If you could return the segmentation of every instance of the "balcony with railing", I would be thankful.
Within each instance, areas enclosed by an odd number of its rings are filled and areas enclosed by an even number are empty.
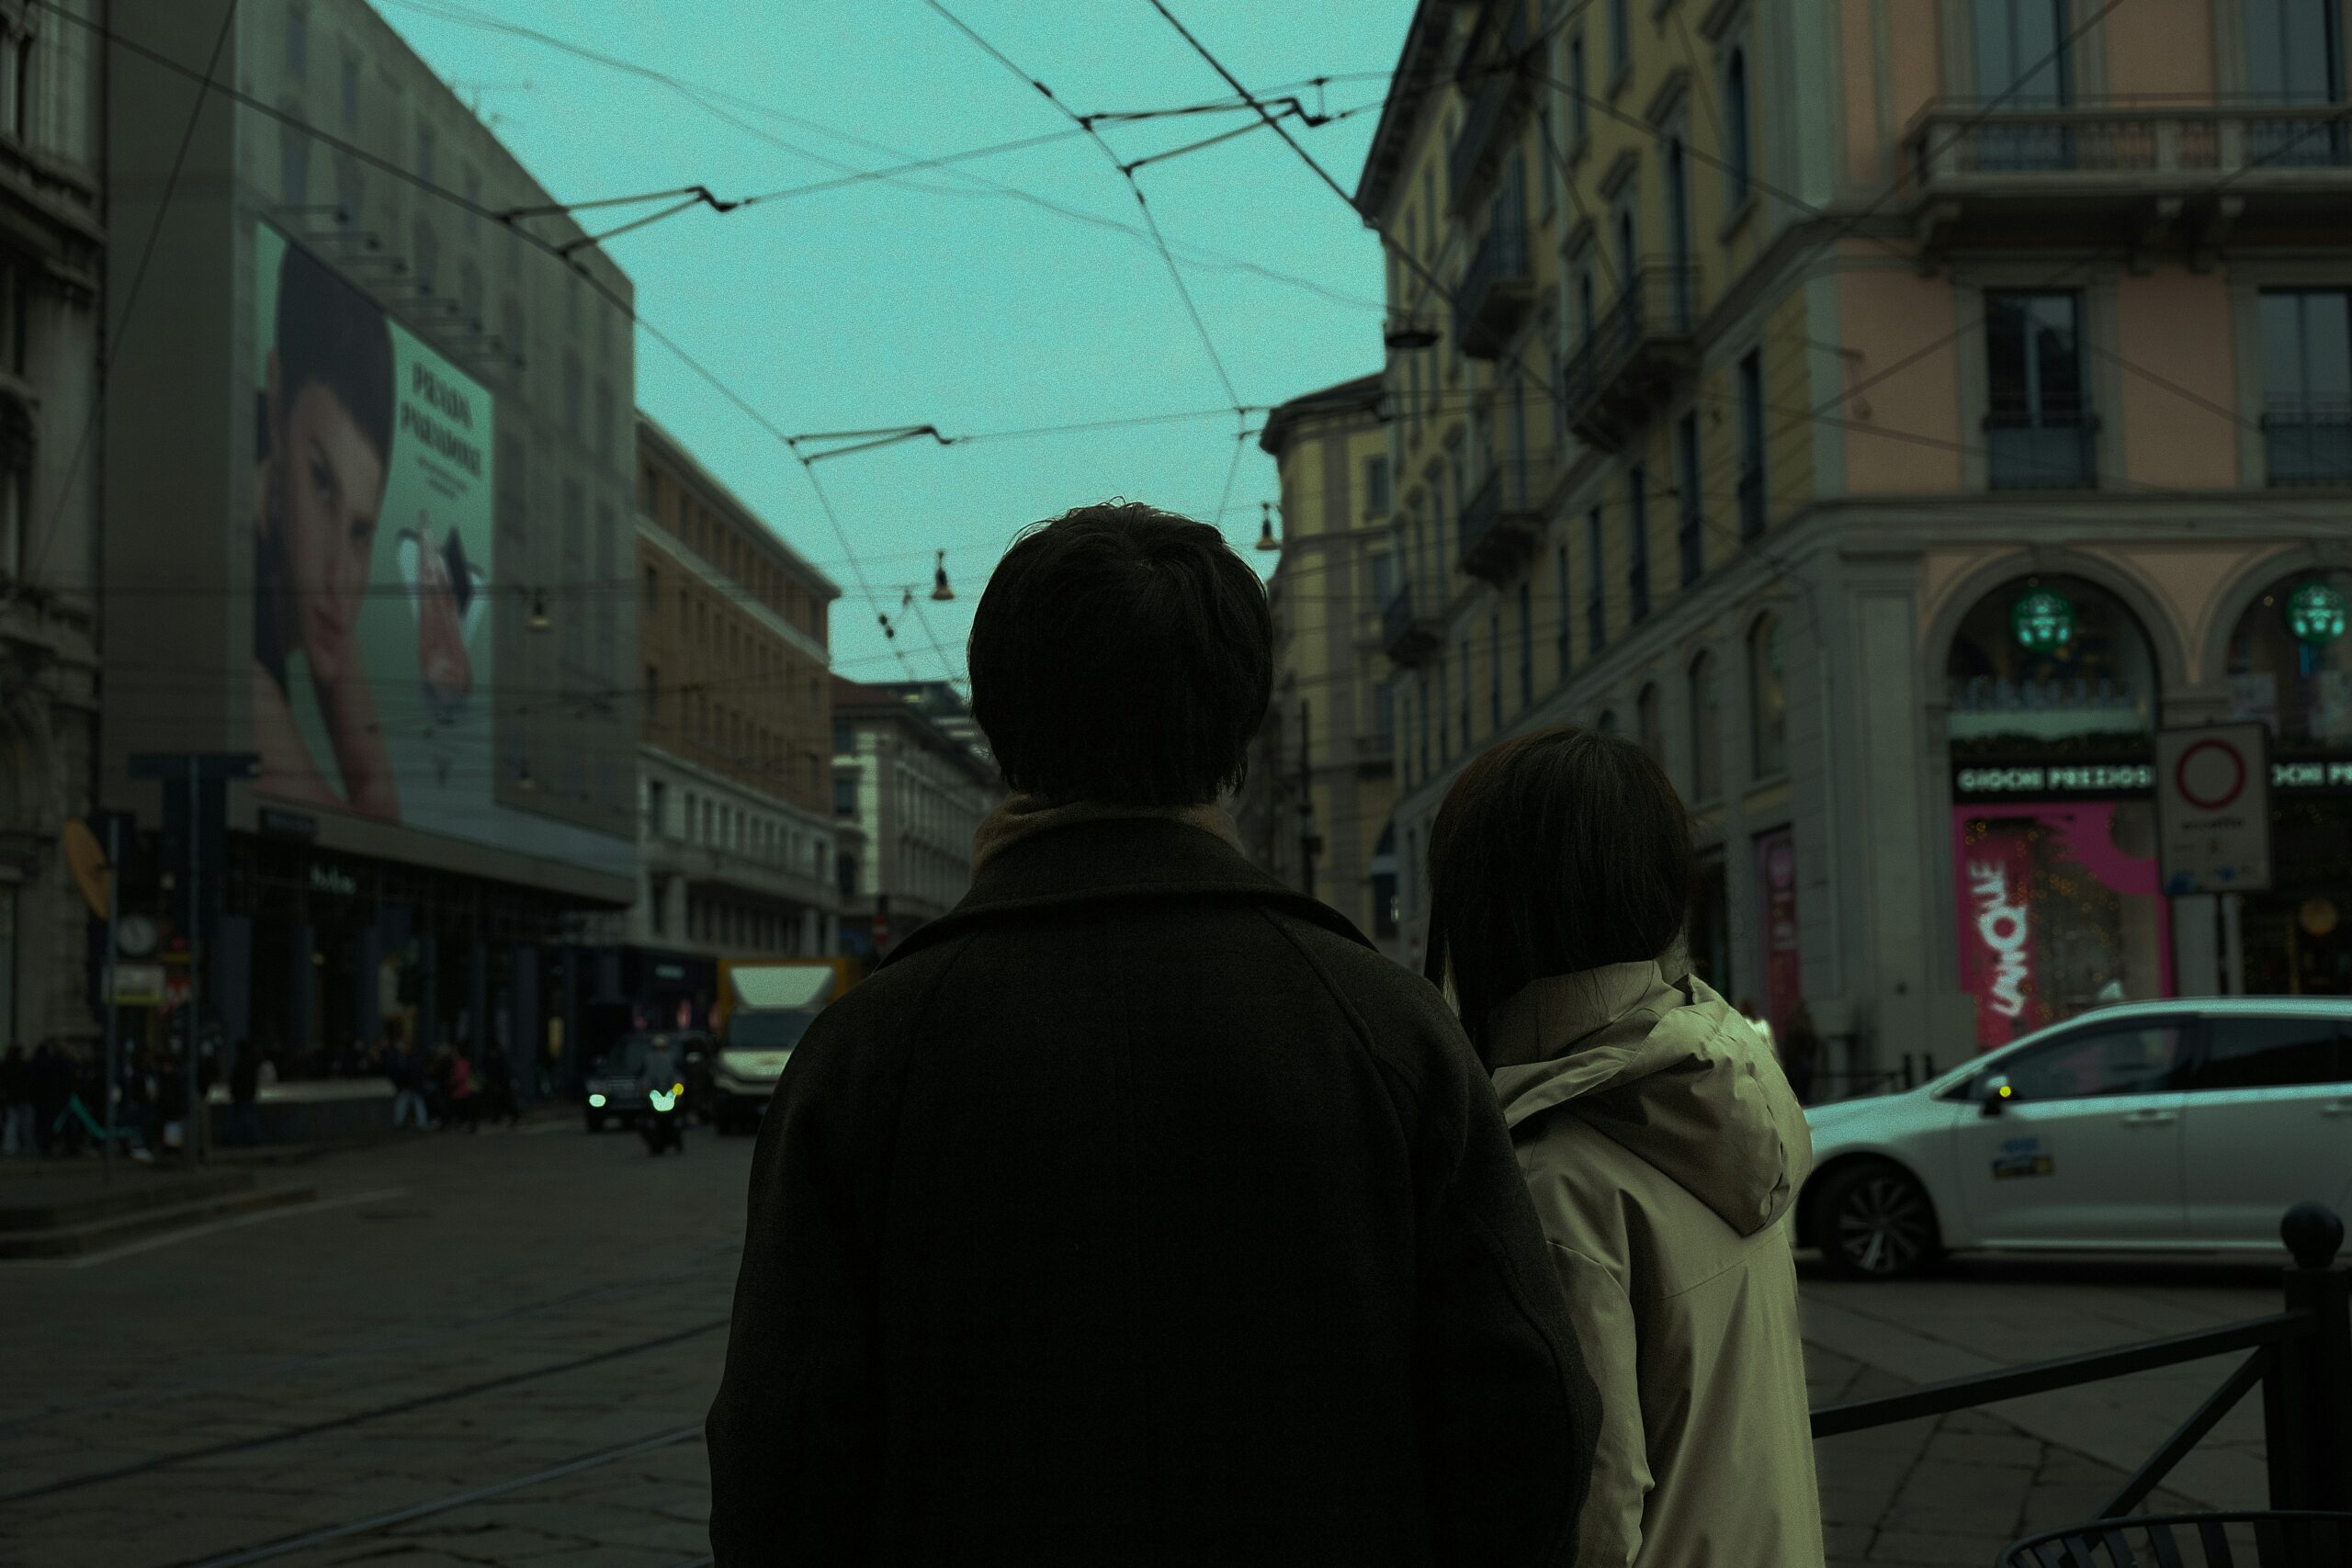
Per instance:
[[[1455,82],[1470,101],[1447,155],[1447,192],[1455,213],[1467,212],[1502,160],[1512,132],[1532,99],[1530,78],[1520,58],[1528,42],[1524,8],[1519,0],[1498,0],[1487,6],[1464,51],[1464,66]],[[1498,31],[1494,25],[1495,15],[1502,10],[1510,13]]]
[[[1695,371],[1694,275],[1688,265],[1651,264],[1636,269],[1615,299],[1595,321],[1589,336],[1570,352],[1563,365],[1562,395],[1571,426],[1579,438],[1604,447],[1614,446],[1629,430],[1645,422],[1657,406]]]
[[[2274,401],[2260,419],[2267,454],[2267,481],[2272,486],[2352,485],[2352,402],[2329,400]]]
[[[2000,490],[2090,489],[2096,486],[2096,417],[2086,409],[2044,409],[2037,411],[1995,409],[1984,420],[1989,486]]]
[[[1498,462],[1463,507],[1458,525],[1459,563],[1464,572],[1498,585],[1508,582],[1532,553],[1554,473],[1549,453],[1534,452]]]
[[[1506,218],[1494,222],[1473,253],[1454,300],[1455,338],[1462,353],[1470,358],[1497,359],[1532,305],[1534,288],[1525,226],[1515,219]]]
[[[2344,104],[2160,104],[2118,101],[2063,106],[1939,104],[1917,118],[1903,140],[1903,166],[1917,231],[1930,248],[1956,243],[2116,243],[2140,252],[2165,243],[2207,253],[2226,235],[2256,231],[2307,230],[2313,221],[2342,233],[2352,201],[2352,112]]]
[[[1436,650],[1442,634],[1442,625],[1436,615],[1417,607],[1411,583],[1401,585],[1383,610],[1382,646],[1392,661],[1401,666],[1413,667],[1424,662]]]

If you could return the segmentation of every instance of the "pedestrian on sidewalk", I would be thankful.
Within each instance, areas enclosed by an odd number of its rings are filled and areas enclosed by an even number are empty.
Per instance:
[[[466,1043],[461,1043],[451,1058],[448,1076],[449,1125],[461,1125],[469,1133],[480,1132],[481,1113],[480,1093]]]
[[[12,1043],[0,1056],[0,1156],[32,1157],[36,1148],[33,1122],[35,1112],[30,1064],[21,1044]]]
[[[423,1071],[413,1055],[396,1038],[386,1043],[386,1076],[393,1090],[392,1124],[396,1132],[412,1121],[417,1132],[426,1131],[430,1121],[423,1083]]]
[[[1469,1036],[1488,1066],[1546,1232],[1568,1312],[1600,1382],[1603,1422],[1575,1562],[1592,1568],[1694,1563],[1818,1564],[1824,1557],[1788,1212],[1813,1161],[1806,1121],[1769,1046],[1722,997],[1691,974],[1681,943],[1694,875],[1688,816],[1661,768],[1636,742],[1598,732],[1560,728],[1508,741],[1468,764],[1442,804],[1430,838],[1430,978],[1451,986]]]
[[[519,1124],[519,1107],[512,1063],[505,1049],[494,1045],[486,1055],[484,1068],[483,1114],[492,1121],[503,1120],[510,1128]]]
[[[1013,1562],[1041,1568],[1119,1563],[1567,1564],[1598,1414],[1486,1076],[1436,992],[1379,954],[1342,916],[1250,863],[1218,799],[1239,781],[1270,702],[1272,634],[1264,587],[1215,528],[1137,505],[1091,506],[1029,532],[1003,558],[979,604],[969,646],[974,713],[1013,795],[976,835],[973,886],[955,911],[927,923],[808,1028],[759,1134],[728,1360],[708,1425],[714,1558],[720,1568],[792,1561],[898,1565]]]
[[[44,1039],[38,1044],[28,1063],[28,1079],[33,1109],[34,1148],[44,1158],[62,1150],[58,1123],[73,1093],[74,1069],[71,1061],[52,1040]]]
[[[262,1063],[261,1055],[249,1038],[240,1038],[235,1044],[230,1077],[231,1105],[223,1143],[237,1146],[255,1146],[261,1142],[260,1122],[257,1105]]]
[[[1822,1046],[1820,1036],[1805,1003],[1799,1003],[1780,1043],[1780,1055],[1785,1075],[1801,1105],[1810,1105]]]

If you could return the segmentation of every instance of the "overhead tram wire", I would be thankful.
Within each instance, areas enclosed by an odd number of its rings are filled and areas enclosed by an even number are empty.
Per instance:
[[[34,583],[74,491],[74,482],[104,411],[115,367],[119,364],[160,236],[180,183],[198,128],[217,85],[215,77],[238,14],[239,0],[228,0],[197,95],[122,301],[121,311],[109,329],[110,341],[99,372],[96,387],[60,481],[58,498],[41,531],[23,581]]]
[[[509,225],[510,231],[556,260],[707,385],[797,457],[791,436],[675,340],[647,318],[591,270],[574,262],[559,244],[517,225]],[[300,116],[224,83],[212,89],[236,103],[443,201],[481,218],[498,220],[499,213],[475,198],[440,186],[396,162],[321,129]],[[131,40],[57,4],[57,0],[27,0],[29,4],[100,36],[107,43],[183,76],[209,81],[165,53]],[[861,591],[872,596],[854,549],[830,501],[804,462],[804,469]]]
[[[718,88],[685,81],[639,62],[607,55],[556,36],[435,0],[384,0],[390,4],[458,25],[513,36],[665,87],[732,129],[816,164],[847,174],[865,172],[854,165],[781,139],[718,106],[729,105],[901,161],[920,161],[915,153]],[[989,194],[1015,199],[1067,220],[1149,243],[1151,235],[1143,228],[1058,202],[1036,193],[963,168],[944,170],[969,188],[960,190],[910,182],[910,187],[941,195]],[[1192,242],[1176,242],[1195,267],[1242,272],[1318,295],[1339,304],[1378,312],[1386,309],[1382,303],[1345,294],[1320,281]],[[1388,79],[1385,72],[1340,73],[1281,85],[1274,92],[1333,82]]]
[[[1244,402],[1235,386],[1137,180],[1099,132],[1062,101],[1045,82],[1028,73],[948,8],[941,0],[925,0],[926,5],[1017,78],[1027,84],[1058,112],[1082,127],[1126,184],[1231,405],[1238,413]],[[1289,141],[1288,133],[1276,127],[1278,133]],[[1260,108],[1261,118],[1271,118]]]

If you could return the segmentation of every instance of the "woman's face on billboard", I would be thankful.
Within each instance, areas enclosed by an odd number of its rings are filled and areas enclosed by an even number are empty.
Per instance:
[[[281,523],[293,607],[293,640],[303,649],[317,681],[332,686],[343,678],[350,658],[350,642],[368,576],[386,473],[385,459],[360,428],[341,399],[322,383],[311,382],[300,389],[285,415],[285,438],[277,449],[285,467],[277,477],[282,497]]]

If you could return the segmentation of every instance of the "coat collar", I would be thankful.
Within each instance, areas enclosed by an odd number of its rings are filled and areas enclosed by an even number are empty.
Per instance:
[[[1369,948],[1371,944],[1347,918],[1329,906],[1290,888],[1248,859],[1225,839],[1194,824],[1163,816],[1100,818],[1074,821],[1001,845],[976,869],[969,891],[954,909],[909,936],[877,968],[946,939],[1030,911],[1185,899],[1238,900],[1286,911]]]

